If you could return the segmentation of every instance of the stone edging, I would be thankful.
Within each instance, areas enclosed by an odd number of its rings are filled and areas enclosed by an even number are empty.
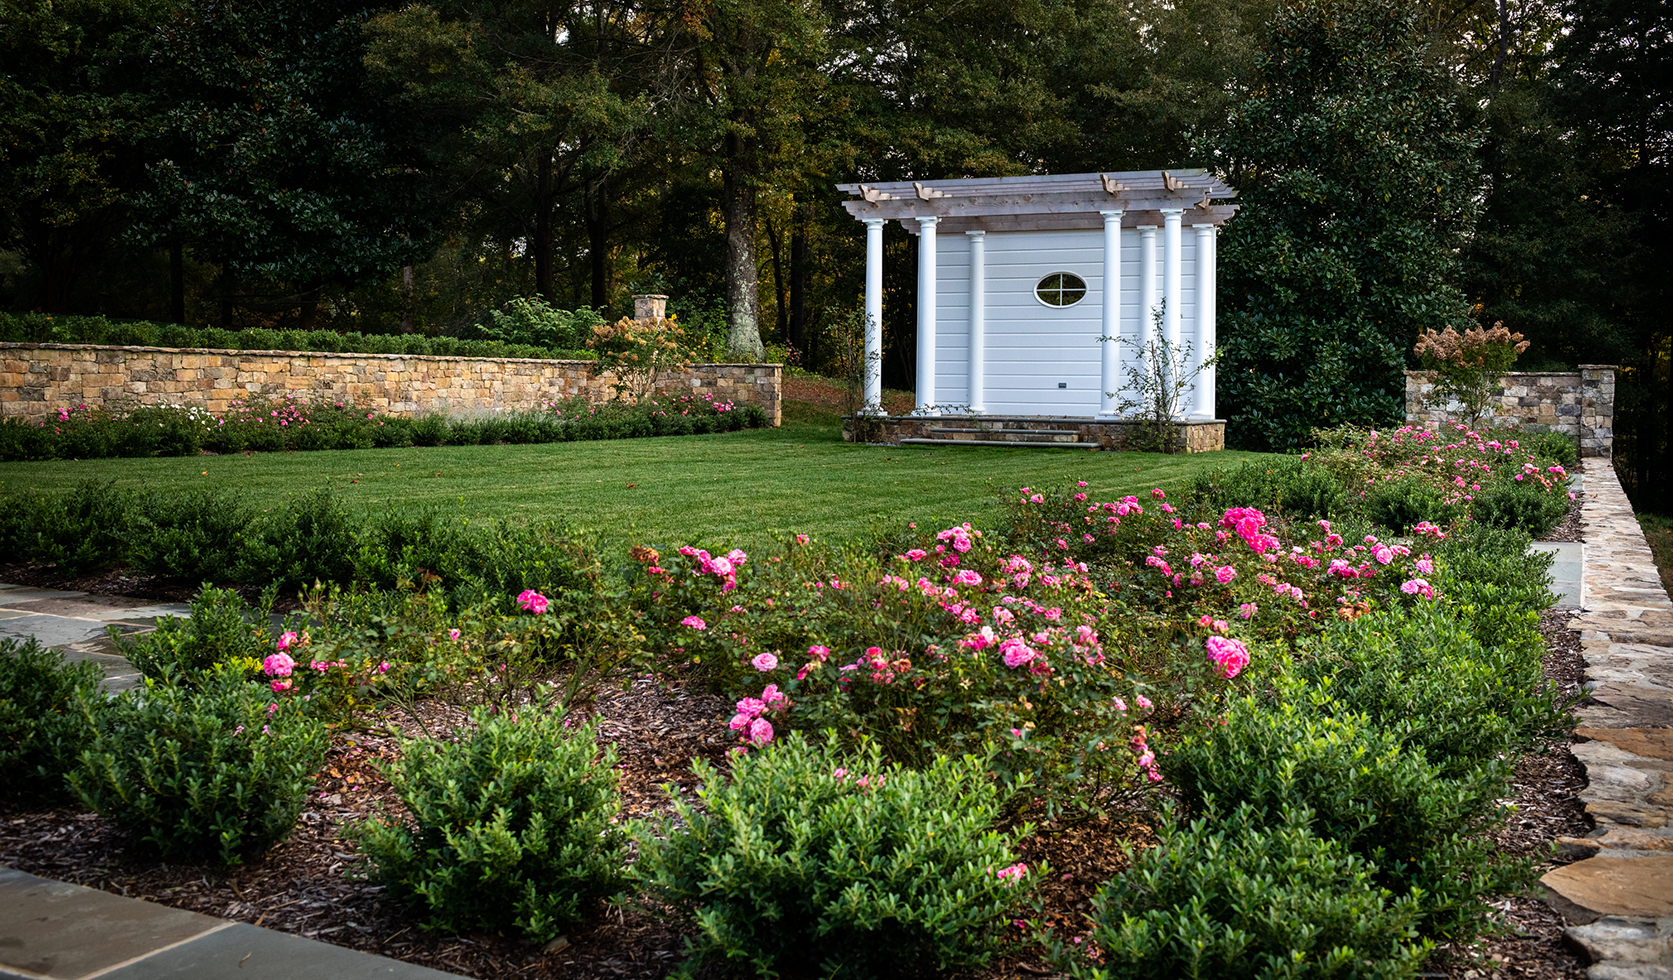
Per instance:
[[[1585,459],[1583,612],[1570,624],[1580,635],[1588,698],[1577,710],[1580,721],[1572,751],[1586,769],[1588,784],[1580,795],[1597,828],[1585,838],[1559,838],[1560,848],[1579,859],[1542,877],[1552,903],[1569,924],[1567,934],[1590,958],[1589,980],[1673,980],[1673,744],[1673,606],[1658,577],[1651,552],[1609,460]]]

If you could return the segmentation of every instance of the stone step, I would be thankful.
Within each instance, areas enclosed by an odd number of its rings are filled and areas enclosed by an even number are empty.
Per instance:
[[[1057,448],[1094,450],[1102,448],[1100,443],[1033,440],[963,439],[907,438],[900,441],[901,445],[1020,448]]]
[[[929,431],[933,433],[968,433],[989,434],[1002,433],[1008,435],[1078,436],[1081,430],[1042,429],[1011,429],[1001,424],[987,427],[961,426],[930,427]]]

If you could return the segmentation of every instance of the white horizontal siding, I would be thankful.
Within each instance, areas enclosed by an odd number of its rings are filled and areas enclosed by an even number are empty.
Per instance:
[[[1101,350],[1103,283],[1103,233],[1099,230],[989,233],[986,237],[986,358],[985,409],[990,414],[1092,415],[1101,408]],[[937,236],[936,402],[943,406],[969,405],[969,239],[965,234]],[[1136,229],[1122,229],[1122,307],[1119,319],[1121,337],[1136,343],[1142,332],[1140,234]],[[1195,343],[1195,234],[1187,228],[1182,236],[1180,325],[1182,342]],[[1071,308],[1050,308],[1035,298],[1035,286],[1044,276],[1060,272],[1074,273],[1087,283],[1087,296]],[[1164,234],[1157,230],[1156,295],[1161,299],[1164,264]],[[1132,344],[1122,345],[1124,365],[1134,353]]]

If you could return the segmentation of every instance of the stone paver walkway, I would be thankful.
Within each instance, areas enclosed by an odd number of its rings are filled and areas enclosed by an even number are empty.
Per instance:
[[[1569,923],[1568,935],[1590,955],[1589,980],[1673,980],[1673,741],[1673,604],[1661,585],[1651,553],[1608,459],[1585,459],[1586,495],[1581,512],[1586,523],[1581,613],[1572,623],[1580,634],[1589,699],[1578,709],[1580,722],[1573,751],[1587,771],[1588,786],[1580,794],[1597,827],[1587,838],[1561,838],[1560,846],[1581,859],[1547,873],[1542,880],[1553,904]]]
[[[182,603],[159,603],[94,595],[78,592],[0,584],[0,639],[25,640],[34,636],[42,645],[62,647],[67,661],[93,660],[105,668],[107,689],[114,691],[140,685],[139,675],[119,653],[107,632],[112,625],[125,634],[153,630],[158,619],[169,616],[189,616],[190,606]]]
[[[0,868],[0,977],[39,980],[285,980],[307,976],[329,980],[445,980],[455,975],[295,936]]]

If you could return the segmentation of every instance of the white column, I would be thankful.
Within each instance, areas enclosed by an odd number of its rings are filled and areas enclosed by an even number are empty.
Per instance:
[[[1140,225],[1140,271],[1141,297],[1140,337],[1141,345],[1148,348],[1155,339],[1155,324],[1154,317],[1159,301],[1156,255],[1156,239],[1157,225]]]
[[[1163,297],[1164,303],[1163,333],[1170,346],[1177,348],[1180,343],[1181,276],[1182,254],[1182,219],[1183,209],[1163,209],[1164,219]]]
[[[864,383],[864,413],[881,413],[881,373],[882,347],[881,326],[883,290],[883,237],[884,219],[865,219],[867,234],[863,379]]]
[[[1120,354],[1119,341],[1121,300],[1121,273],[1120,226],[1123,213],[1120,209],[1100,212],[1104,219],[1103,298],[1101,333],[1101,415],[1114,416],[1119,412],[1120,368]]]
[[[1212,400],[1206,387],[1206,361],[1212,354],[1213,315],[1212,310],[1214,283],[1212,273],[1214,224],[1193,224],[1195,240],[1195,316],[1190,363],[1193,377],[1190,418],[1213,418]]]
[[[920,223],[917,311],[917,352],[916,397],[917,409],[931,411],[936,403],[935,381],[936,329],[936,295],[937,277],[936,228],[939,217],[929,216],[915,219]]]
[[[968,407],[973,414],[985,413],[985,231],[967,231],[970,247],[968,399]]]
[[[1217,225],[1197,226],[1197,344],[1202,353],[1200,357],[1204,362],[1215,353],[1217,342]],[[1211,363],[1205,365],[1197,377],[1193,416],[1211,419],[1215,417],[1217,410],[1215,392],[1215,366]]]

